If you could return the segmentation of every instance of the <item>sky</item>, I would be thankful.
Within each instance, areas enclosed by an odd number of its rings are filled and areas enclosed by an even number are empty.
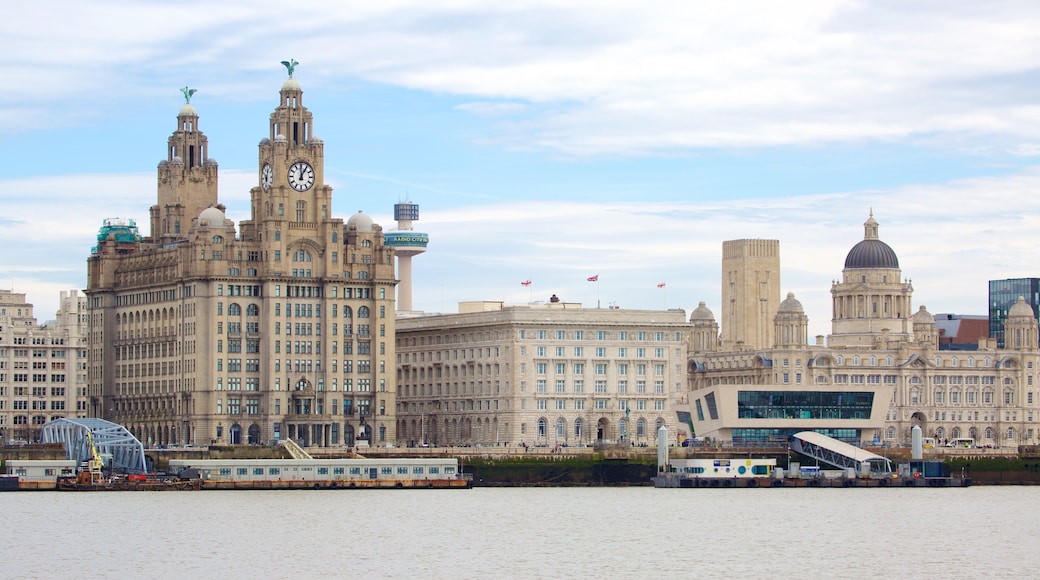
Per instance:
[[[720,318],[721,242],[744,237],[780,240],[782,297],[793,291],[808,314],[810,335],[830,333],[830,289],[871,211],[914,289],[913,303],[935,313],[987,314],[987,280],[1040,276],[1035,255],[1040,195],[1040,3],[1021,1],[752,1],[724,3],[666,1],[554,0],[510,2],[385,0],[380,2],[248,1],[39,0],[8,5],[0,25],[0,77],[0,201],[0,287],[26,294],[41,321],[53,319],[60,291],[86,287],[86,261],[105,217],[134,218],[148,234],[148,209],[156,200],[156,172],[187,86],[220,173],[220,200],[235,221],[249,219],[249,189],[258,183],[257,151],[287,73],[280,60],[299,60],[295,74],[325,146],[325,178],[334,189],[333,215],[345,219],[360,209],[390,231],[394,204],[408,199],[421,207],[415,230],[430,234],[428,251],[413,259],[414,309],[455,313],[458,301],[491,300],[517,304],[558,298],[590,307],[693,310],[701,300]]]

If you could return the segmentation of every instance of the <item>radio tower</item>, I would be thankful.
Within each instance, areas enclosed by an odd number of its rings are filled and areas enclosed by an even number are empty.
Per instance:
[[[384,234],[384,243],[394,248],[397,259],[397,272],[399,280],[396,305],[398,311],[412,311],[412,257],[425,252],[429,235],[412,231],[412,222],[419,219],[419,205],[405,201],[394,205],[394,218],[397,222],[397,230]]]

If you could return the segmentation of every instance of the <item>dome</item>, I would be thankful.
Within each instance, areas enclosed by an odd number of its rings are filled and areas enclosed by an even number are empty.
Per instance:
[[[179,117],[188,116],[197,117],[198,115],[194,107],[189,104],[185,104],[180,108],[178,115]]]
[[[1033,318],[1034,314],[1032,309],[1022,296],[1019,296],[1015,304],[1011,306],[1008,312],[1008,318],[1021,316]]]
[[[372,232],[373,220],[371,217],[359,210],[359,211],[348,219],[347,224],[347,230],[354,229],[360,232]]]
[[[793,292],[789,292],[786,299],[781,303],[778,309],[778,313],[804,313],[803,305],[796,299]]]
[[[209,207],[202,211],[198,218],[199,226],[223,227],[225,218],[224,213],[219,209],[215,207]]]
[[[919,308],[918,312],[913,315],[913,324],[934,324],[935,322],[934,316],[929,313],[924,305]]]
[[[166,159],[162,160],[158,163],[159,168],[160,167],[165,167],[169,165],[169,164],[168,160],[164,160]]]
[[[274,139],[275,143],[283,143],[287,142],[287,137],[283,134],[277,134]]]
[[[218,163],[215,159],[211,158],[207,158],[205,162],[206,167],[207,166],[216,166],[220,165]]]
[[[271,143],[270,139],[265,137],[266,138],[262,138],[259,142],[259,145],[268,145]]]
[[[705,302],[701,301],[696,309],[691,313],[690,322],[699,321],[708,321],[713,322],[715,321],[714,316],[711,310],[707,308]]]
[[[177,156],[174,156],[171,161],[170,163],[173,165],[183,165],[183,161],[181,157]]]
[[[313,144],[323,144],[323,140],[319,137],[315,136],[310,139],[310,143]]]
[[[895,269],[899,268],[898,258],[892,248],[878,238],[878,225],[872,214],[864,224],[864,240],[856,244],[846,256],[845,269],[874,269],[878,268]]]
[[[282,84],[281,91],[291,90],[292,91],[303,91],[299,83],[296,79],[290,77]]]

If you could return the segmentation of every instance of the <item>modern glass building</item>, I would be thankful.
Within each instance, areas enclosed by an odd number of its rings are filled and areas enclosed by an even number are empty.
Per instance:
[[[1015,278],[1017,279],[993,280],[989,281],[989,305],[988,309],[989,325],[989,336],[996,339],[998,348],[1004,348],[1004,323],[1008,315],[1009,308],[1016,303],[1019,296],[1023,297],[1032,309],[1035,317],[1037,316],[1040,303],[1040,278]]]

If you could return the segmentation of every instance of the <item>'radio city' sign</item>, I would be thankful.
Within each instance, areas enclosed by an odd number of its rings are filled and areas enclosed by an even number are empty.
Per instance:
[[[390,232],[384,234],[384,241],[387,245],[396,246],[419,246],[424,247],[428,245],[428,235],[424,233],[404,232]]]

